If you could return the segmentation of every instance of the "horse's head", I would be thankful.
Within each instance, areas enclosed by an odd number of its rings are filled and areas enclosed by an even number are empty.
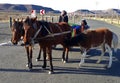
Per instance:
[[[36,22],[37,22],[35,17],[35,19],[34,19],[27,17],[23,23],[25,34],[23,40],[25,44],[30,44],[31,42],[31,38],[33,38],[35,33],[37,29],[37,25]],[[36,29],[34,29],[35,27]],[[35,24],[35,25],[34,26],[34,24]]]
[[[25,33],[24,38],[24,42],[27,46],[27,44],[32,44],[32,40],[40,41],[38,40],[40,40],[40,38],[44,37],[50,33],[50,30],[49,23],[45,21],[39,21],[35,19],[37,18],[31,18],[27,17],[24,22],[24,29]]]
[[[12,34],[11,42],[14,44],[17,44],[18,42],[24,34],[23,25],[23,21],[21,20],[22,21],[17,20],[17,22],[14,18],[13,20],[13,23],[11,28]]]

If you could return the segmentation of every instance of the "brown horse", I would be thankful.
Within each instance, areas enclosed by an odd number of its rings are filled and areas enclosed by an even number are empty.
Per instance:
[[[11,38],[11,41],[15,45],[18,44],[19,41],[21,41],[24,36],[23,19],[21,21],[17,19],[17,20],[13,19],[13,23],[11,28],[11,31],[12,31],[12,38]],[[36,61],[39,61],[41,55],[41,51],[42,51],[41,47],[40,47],[39,54],[37,58]],[[23,42],[22,45],[24,45]],[[39,46],[41,46],[39,45]]]
[[[11,28],[12,34],[11,42],[14,44],[17,44],[21,39],[24,35],[23,22],[23,20],[20,21],[18,20],[13,19],[13,23]]]
[[[48,53],[48,55],[50,63],[50,69],[49,73],[52,73],[53,72],[52,57],[52,45],[56,45],[59,44],[63,45],[64,48],[62,49],[64,50],[63,53],[64,55],[66,48],[64,44],[64,39],[66,39],[70,37],[71,37],[71,25],[70,27],[67,23],[63,22],[59,23],[54,23],[42,21],[37,21],[36,19],[26,18],[26,20],[24,22],[24,27],[25,33],[24,38],[25,46],[27,53],[28,61],[28,65],[29,69],[32,69],[32,49],[35,42],[38,42],[43,50],[44,62],[42,68],[46,68],[46,53]]]
[[[83,32],[84,32],[90,28],[87,24],[86,20],[83,19],[81,22],[81,25],[78,25],[72,26],[72,37],[73,37]],[[63,57],[65,58],[64,63],[68,62],[68,54],[70,49],[71,48],[67,46],[66,51],[66,55],[64,52]],[[75,45],[78,46],[80,45]]]
[[[109,53],[110,58],[109,59],[109,63],[107,67],[108,68],[110,68],[112,64],[112,51],[111,47],[113,42],[113,48],[116,49],[117,49],[118,43],[118,39],[117,35],[108,29],[106,28],[97,28],[99,29],[92,30],[88,30],[82,33],[81,33],[78,35],[74,37],[69,40],[66,40],[65,42],[67,46],[72,46],[79,45],[82,51],[83,51],[80,64],[79,65],[79,66],[85,62],[84,59],[88,50],[93,47],[96,47],[101,46],[102,50],[102,52],[101,56],[97,62],[98,64],[101,60],[103,55],[104,55],[105,51],[108,51]]]

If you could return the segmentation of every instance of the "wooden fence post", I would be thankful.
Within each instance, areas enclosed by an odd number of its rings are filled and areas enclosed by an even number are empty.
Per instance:
[[[52,16],[51,19],[52,23],[54,20],[54,18]]]
[[[48,21],[47,17],[45,17],[46,21]]]
[[[10,17],[9,20],[9,28],[13,27],[12,26],[12,17]]]

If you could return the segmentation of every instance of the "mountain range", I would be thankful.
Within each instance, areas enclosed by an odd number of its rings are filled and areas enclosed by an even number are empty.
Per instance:
[[[30,5],[16,4],[0,4],[0,11],[16,12],[29,12],[34,9],[35,10],[37,10],[35,11],[39,13],[41,9],[44,9],[46,13],[50,13],[48,12],[53,13],[60,13],[60,11],[59,10],[55,10],[51,8],[47,7],[45,7],[37,5]],[[85,14],[115,14],[120,15],[120,9],[114,9],[100,10],[92,10],[84,9],[80,9],[75,11],[74,12],[74,13]]]
[[[83,9],[79,9],[81,10],[76,10],[75,13],[80,14],[101,14],[105,15],[103,14],[109,15],[113,14],[116,15],[120,15],[120,9],[113,9],[101,10],[91,10]]]
[[[47,12],[46,13],[50,12],[55,13],[60,13],[60,11],[59,10],[55,10],[51,8],[47,7],[40,6],[36,5],[29,5],[15,4],[0,4],[0,11],[4,11],[15,12],[29,12],[34,9],[35,10],[37,10],[35,11],[39,13],[41,9],[43,9]]]

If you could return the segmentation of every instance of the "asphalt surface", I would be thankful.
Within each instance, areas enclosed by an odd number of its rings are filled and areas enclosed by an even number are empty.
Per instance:
[[[54,70],[54,74],[50,75],[48,73],[49,65],[49,61],[46,70],[43,70],[41,67],[43,63],[43,61],[42,63],[43,58],[41,58],[41,61],[37,62],[35,60],[38,54],[39,49],[38,45],[35,45],[35,47],[33,51],[33,70],[31,71],[30,72],[26,66],[27,60],[26,53],[24,47],[18,45],[18,46],[7,45],[5,46],[0,46],[0,83],[120,83],[120,44],[119,42],[118,50],[116,54],[114,54],[113,59],[113,64],[111,68],[110,69],[106,69],[105,67],[108,63],[108,59],[109,59],[107,52],[103,58],[103,61],[99,64],[96,63],[97,60],[100,54],[100,50],[96,49],[97,50],[93,49],[89,51],[88,56],[85,60],[85,64],[80,68],[78,70],[78,65],[80,61],[80,55],[79,48],[77,47],[72,48],[72,49],[69,54],[69,62],[65,64],[61,61],[62,49],[62,48],[59,44],[55,50],[53,50],[53,60]],[[108,24],[100,21],[90,20],[86,20],[88,21],[88,25],[93,29],[100,27],[106,27],[108,28],[117,34],[120,39],[120,27],[112,26],[114,25]],[[11,37],[11,32],[8,23],[0,23],[0,43],[2,43],[10,41]]]

